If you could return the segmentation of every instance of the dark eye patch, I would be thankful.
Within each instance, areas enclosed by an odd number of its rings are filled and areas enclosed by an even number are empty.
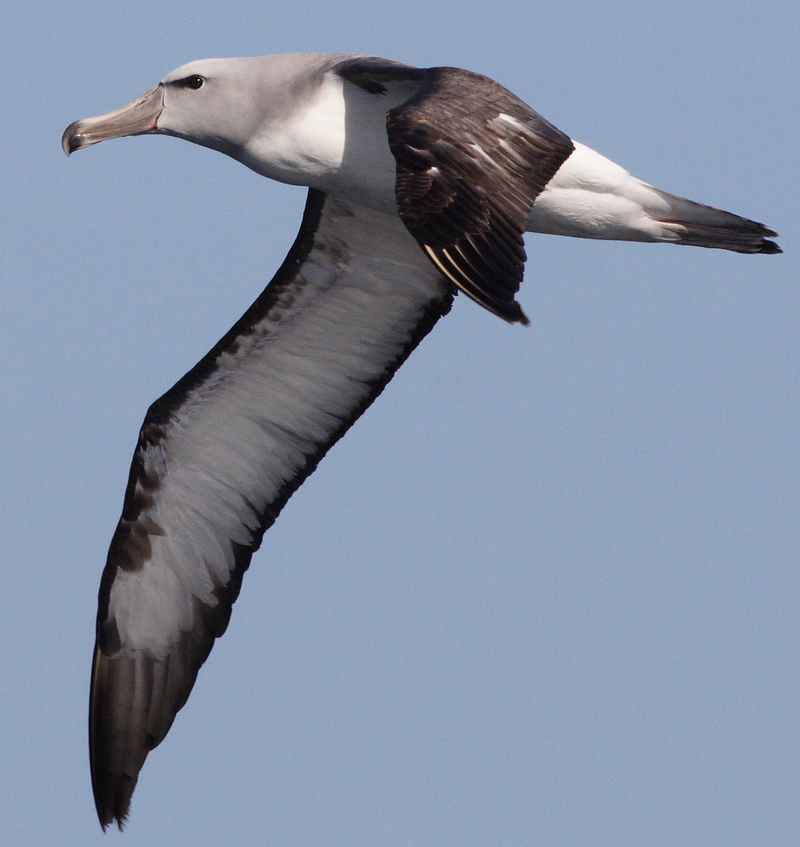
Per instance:
[[[177,85],[194,90],[202,88],[205,82],[205,78],[199,75],[195,74],[177,81]]]

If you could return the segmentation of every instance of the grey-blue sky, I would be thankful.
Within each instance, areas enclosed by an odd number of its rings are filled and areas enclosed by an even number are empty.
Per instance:
[[[93,845],[120,838],[100,835],[89,794],[85,715],[97,585],[141,418],[148,404],[197,360],[258,294],[293,239],[305,192],[268,183],[226,158],[172,139],[131,139],[64,158],[57,142],[69,121],[121,105],[189,58],[305,50],[370,52],[424,65],[455,64],[495,76],[564,130],[660,187],[761,220],[781,231],[782,257],[746,257],[713,251],[529,237],[527,279],[520,298],[534,326],[509,327],[463,299],[288,506],[253,562],[231,622],[169,737],[145,766],[124,842],[136,844],[456,845],[792,845],[798,843],[798,378],[796,33],[800,15],[793,3],[739,4],[562,3],[558,5],[409,3],[385,10],[362,2],[224,6],[199,3],[30,5],[3,14],[11,50],[3,50],[3,164],[2,463],[6,476],[0,508],[6,602],[2,630],[3,779],[0,818],[4,841],[18,845]]]

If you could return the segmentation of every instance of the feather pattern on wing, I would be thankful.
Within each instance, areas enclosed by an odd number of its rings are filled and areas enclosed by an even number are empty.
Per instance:
[[[280,271],[251,308],[209,354],[148,410],[133,461],[121,519],[112,541],[100,591],[90,713],[91,766],[96,802],[103,826],[125,819],[138,774],[148,753],[166,736],[176,713],[184,704],[213,643],[225,630],[249,560],[286,501],[385,386],[411,351],[450,307],[454,290],[427,261],[399,219],[311,190],[300,234]]]
[[[510,321],[529,322],[514,298],[522,281],[526,256],[523,235],[533,203],[574,148],[571,140],[501,85],[479,74],[452,68],[435,68],[426,72],[425,80],[414,96],[388,113],[387,127],[390,148],[397,162],[396,195],[399,215],[436,267],[458,287],[489,310]]]

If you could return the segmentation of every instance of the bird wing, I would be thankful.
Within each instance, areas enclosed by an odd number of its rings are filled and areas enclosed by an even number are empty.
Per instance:
[[[381,214],[311,189],[299,236],[279,271],[254,304],[214,349],[148,410],[133,459],[120,522],[113,537],[100,589],[90,708],[90,747],[93,788],[101,824],[123,823],[140,770],[149,751],[161,742],[186,700],[215,639],[223,634],[252,554],[290,496],[383,389],[403,361],[451,305],[454,289],[427,260],[396,216]]]
[[[417,90],[409,99],[388,111],[387,128],[390,149],[396,159],[396,197],[399,216],[432,262],[453,283],[486,308],[511,322],[529,322],[514,297],[522,280],[526,256],[523,239],[527,219],[536,198],[575,148],[571,140],[504,87],[482,75],[455,68],[413,69],[369,57],[345,61],[338,71],[344,78],[379,96],[391,82],[417,81]]]

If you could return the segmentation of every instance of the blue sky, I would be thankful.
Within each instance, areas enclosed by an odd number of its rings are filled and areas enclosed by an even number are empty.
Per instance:
[[[408,2],[387,8],[362,2],[221,4],[28,3],[3,13],[3,263],[0,539],[3,563],[0,832],[13,845],[460,845],[704,845],[794,845],[800,842],[798,410],[798,10],[795,3],[475,3]],[[67,160],[58,143],[67,123],[121,106],[191,58],[298,51],[373,53],[421,65],[460,65],[495,77],[562,129],[663,189],[760,220],[780,231],[785,255],[749,257],[718,251],[530,236],[523,302],[531,328],[507,326],[462,297],[380,398],[290,502],[254,559],[226,636],[218,642],[171,734],[145,765],[125,833],[101,834],[92,804],[87,761],[86,712],[97,588],[143,412],[225,332],[269,280],[295,235],[305,191],[270,183],[223,156],[168,138],[135,138],[101,145]]]

